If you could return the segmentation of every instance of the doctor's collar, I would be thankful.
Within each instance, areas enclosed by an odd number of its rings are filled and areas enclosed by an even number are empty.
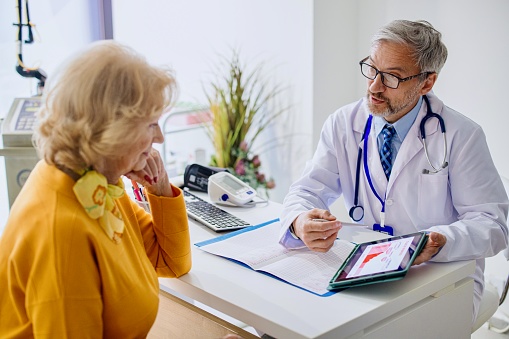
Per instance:
[[[418,101],[414,108],[402,117],[399,120],[392,124],[386,121],[383,117],[375,116],[373,122],[374,122],[375,134],[377,137],[381,132],[381,131],[386,124],[392,125],[395,129],[398,137],[401,141],[405,138],[411,127],[415,121],[418,114],[421,108],[423,100],[421,95]]]

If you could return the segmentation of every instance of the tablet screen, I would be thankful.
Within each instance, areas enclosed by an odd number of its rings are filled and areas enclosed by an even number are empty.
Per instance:
[[[388,239],[379,240],[361,244],[355,249],[355,251],[341,269],[332,282],[333,283],[365,277],[369,277],[392,272],[404,271],[409,268],[416,256],[416,250],[420,250],[421,241],[425,234],[420,232],[401,236],[392,237]]]

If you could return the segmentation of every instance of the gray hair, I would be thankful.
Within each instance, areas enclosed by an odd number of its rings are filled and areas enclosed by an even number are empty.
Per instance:
[[[387,41],[404,44],[410,47],[413,52],[412,58],[416,61],[416,65],[420,67],[421,72],[435,72],[438,74],[446,61],[448,52],[446,47],[441,40],[442,34],[433,27],[429,22],[423,20],[417,21],[399,20],[395,20],[380,28],[378,32],[372,37],[372,47],[378,44],[382,41]]]

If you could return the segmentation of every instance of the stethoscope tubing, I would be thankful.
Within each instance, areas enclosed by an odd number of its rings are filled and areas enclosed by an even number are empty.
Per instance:
[[[369,185],[373,193],[380,202],[381,202],[382,206],[382,212],[384,212],[385,208],[385,199],[382,199],[377,192],[373,184],[370,174],[368,163],[368,138],[371,127],[371,125],[373,117],[371,114],[368,118],[367,125],[367,130],[366,134],[364,138],[364,154],[363,159],[365,175]]]
[[[427,113],[420,123],[420,131],[424,149],[426,158],[429,164],[433,170],[422,169],[424,174],[434,174],[439,172],[448,166],[447,157],[447,143],[445,123],[442,117],[436,113],[432,112],[431,106],[428,97],[425,95],[423,96],[427,106]],[[444,157],[442,163],[438,169],[433,165],[430,159],[427,146],[425,128],[425,124],[427,120],[432,118],[436,118],[439,122],[441,131],[443,136],[444,152]]]

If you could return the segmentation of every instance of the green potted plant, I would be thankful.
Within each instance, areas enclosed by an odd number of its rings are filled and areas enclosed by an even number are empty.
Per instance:
[[[211,122],[208,126],[207,133],[214,146],[215,152],[211,158],[210,165],[229,169],[232,173],[254,188],[267,190],[275,187],[274,179],[267,179],[261,170],[261,164],[259,155],[253,152],[252,146],[263,131],[283,113],[286,109],[275,109],[275,100],[282,90],[279,86],[269,86],[267,82],[262,79],[262,64],[258,64],[253,70],[248,72],[240,61],[238,53],[234,51],[231,59],[222,58],[225,63],[226,75],[219,75],[216,80],[211,83],[211,88],[206,91],[210,112],[210,118]]]

